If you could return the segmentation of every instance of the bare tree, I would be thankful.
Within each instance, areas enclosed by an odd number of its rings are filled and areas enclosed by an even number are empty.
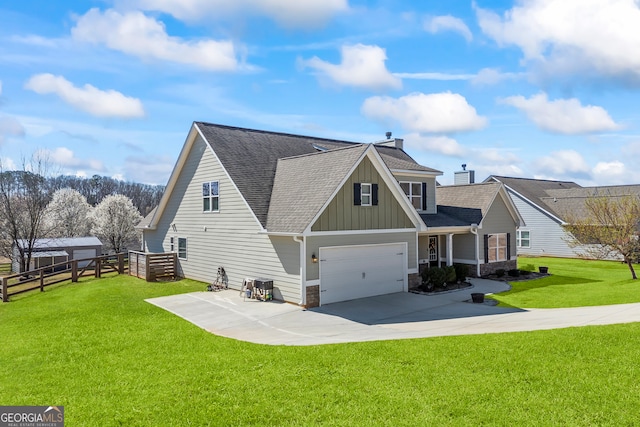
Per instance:
[[[584,216],[578,217],[575,213],[567,215],[567,223],[564,228],[571,233],[570,244],[578,248],[587,256],[598,259],[607,259],[613,256],[622,258],[629,268],[633,279],[637,279],[633,264],[640,255],[639,229],[640,219],[640,198],[636,195],[614,195],[610,196],[596,196],[586,199]]]
[[[16,249],[17,256],[21,271],[28,271],[36,241],[47,234],[44,221],[44,212],[50,198],[47,177],[50,170],[50,164],[47,158],[40,152],[33,155],[29,161],[23,160],[22,170],[16,171],[5,171],[0,162],[0,223],[2,230],[0,249],[3,255],[15,259],[14,248]]]
[[[81,237],[90,235],[92,224],[90,214],[92,208],[88,203],[85,197],[78,191],[68,188],[63,188],[54,193],[51,200],[46,209],[45,216],[47,227],[50,230],[49,237]]]
[[[138,246],[139,238],[139,233],[134,229],[135,225],[139,223],[142,217],[129,198],[123,195],[116,194],[107,196],[95,207],[92,213],[93,225],[93,233],[97,236],[112,250],[118,253],[130,245]]]

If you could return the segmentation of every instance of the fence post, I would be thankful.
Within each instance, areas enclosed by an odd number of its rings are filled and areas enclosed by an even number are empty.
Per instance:
[[[76,260],[72,260],[71,264],[72,266],[71,271],[72,269],[72,276],[71,278],[72,282],[77,282],[78,280],[78,270],[77,272],[78,266],[78,261]]]
[[[95,265],[95,276],[96,278],[100,278],[101,276],[101,258],[96,258],[94,259]]]
[[[44,292],[44,269],[40,269],[40,291],[43,292]]]
[[[2,278],[2,300],[3,302],[7,302],[9,301],[8,294],[8,288],[7,290],[8,283],[8,279],[6,278]]]
[[[118,274],[124,274],[124,253],[119,253],[118,256]]]

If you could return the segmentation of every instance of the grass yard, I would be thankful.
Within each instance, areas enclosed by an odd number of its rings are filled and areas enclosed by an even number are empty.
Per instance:
[[[619,262],[540,257],[519,257],[518,262],[520,269],[534,267],[536,272],[539,266],[548,266],[550,276],[530,281],[512,282],[512,290],[501,294],[493,295],[492,298],[499,301],[500,305],[527,308],[556,308],[605,305],[640,302],[640,280],[633,280],[627,266]],[[634,266],[640,275],[640,266]]]
[[[64,405],[68,426],[339,425],[472,425],[635,425],[640,419],[640,344],[640,324],[577,328],[551,331],[301,347],[255,345],[212,335],[173,315],[144,302],[144,298],[204,289],[203,284],[186,280],[174,283],[148,283],[126,275],[59,287],[48,292],[28,294],[0,306],[1,344],[0,351],[0,402],[4,405]]]

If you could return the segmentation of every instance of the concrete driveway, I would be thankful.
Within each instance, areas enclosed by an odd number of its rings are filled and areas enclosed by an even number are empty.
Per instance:
[[[243,299],[235,289],[218,292],[198,292],[148,299],[148,302],[177,315],[214,334],[249,342],[274,345],[309,345],[491,333],[527,331],[593,325],[640,322],[640,303],[605,306],[558,309],[531,309],[527,310],[504,308],[470,302],[472,292],[495,293],[506,291],[509,287],[505,283],[472,278],[473,288],[434,296],[421,295],[410,293],[398,293],[332,304],[307,310],[293,304],[278,302],[263,302]]]

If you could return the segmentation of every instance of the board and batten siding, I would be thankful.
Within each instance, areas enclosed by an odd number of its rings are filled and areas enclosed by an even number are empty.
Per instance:
[[[364,158],[340,190],[311,227],[311,232],[330,231],[357,230],[396,229],[416,228],[368,158]],[[378,184],[378,206],[354,206],[354,183],[367,183]]]
[[[319,247],[366,245],[407,242],[408,246],[407,266],[408,270],[413,270],[417,269],[417,254],[416,250],[417,232],[387,232],[383,233],[355,234],[312,236],[306,237],[306,252],[309,257],[313,254],[319,255]],[[306,280],[315,280],[319,279],[319,263],[307,262]]]
[[[433,214],[437,213],[436,188],[436,177],[419,177],[412,175],[407,175],[398,173],[394,173],[394,176],[398,182],[415,182],[426,183],[426,196],[427,210],[422,212],[423,213]]]
[[[491,234],[504,233],[510,233],[510,250],[509,259],[513,259],[517,256],[516,243],[516,223],[502,197],[498,195],[495,199],[489,210],[484,217],[482,221],[482,228],[478,230],[480,236]],[[484,245],[481,237],[480,244],[481,258],[480,256],[481,263],[484,262]]]
[[[518,255],[542,256],[577,257],[576,252],[571,248],[567,242],[569,236],[557,220],[542,211],[539,207],[511,192],[509,192],[514,203],[523,218],[525,223],[519,230],[525,230],[530,232],[530,248],[518,248]]]
[[[170,252],[170,237],[175,238],[174,251],[178,249],[178,238],[187,238],[187,259],[178,259],[180,275],[209,283],[215,280],[218,267],[224,267],[228,276],[230,288],[240,289],[245,278],[265,278],[274,280],[274,297],[296,303],[301,301],[300,264],[300,244],[289,237],[275,237],[260,233],[261,227],[214,155],[199,135],[189,153],[156,230],[145,230],[146,251],[155,252]],[[211,181],[219,181],[219,212],[203,212],[202,184]]]

